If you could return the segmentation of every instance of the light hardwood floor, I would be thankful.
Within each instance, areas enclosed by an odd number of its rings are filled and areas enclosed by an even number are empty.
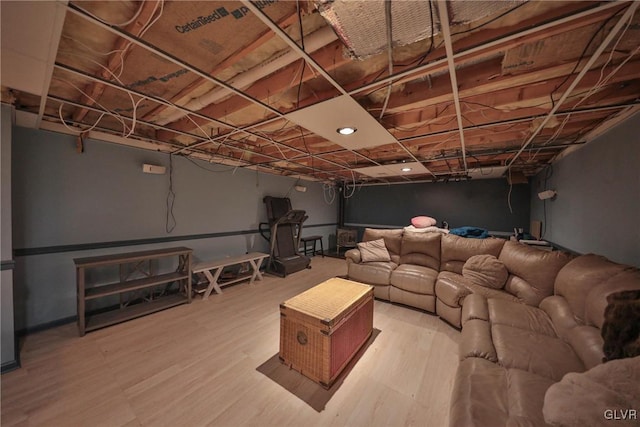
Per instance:
[[[374,337],[344,378],[327,391],[279,363],[279,303],[333,276],[346,274],[346,261],[315,256],[310,269],[296,273],[284,279],[268,276],[251,286],[247,283],[225,288],[223,293],[202,301],[198,296],[192,303],[90,333],[80,339],[75,323],[26,336],[21,344],[21,368],[1,376],[1,426],[245,426],[447,426],[451,387],[457,366],[459,332],[430,314],[377,300],[374,309]]]

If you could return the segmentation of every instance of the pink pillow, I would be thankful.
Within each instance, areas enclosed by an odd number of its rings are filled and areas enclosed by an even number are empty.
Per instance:
[[[426,216],[417,216],[411,219],[411,223],[414,227],[419,228],[424,228],[432,226],[436,226],[437,222],[434,218]]]

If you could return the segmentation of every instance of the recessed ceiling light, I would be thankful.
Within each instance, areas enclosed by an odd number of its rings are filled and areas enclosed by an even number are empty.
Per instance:
[[[403,172],[408,172],[412,170],[412,168],[408,167],[404,167],[400,170]]]
[[[337,129],[337,132],[342,135],[350,135],[356,132],[357,130],[356,128],[352,127],[343,127]]]

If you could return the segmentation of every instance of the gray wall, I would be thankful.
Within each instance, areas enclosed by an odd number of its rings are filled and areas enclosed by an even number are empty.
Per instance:
[[[381,186],[365,186],[357,190],[352,197],[346,200],[345,213],[345,224],[363,224],[393,227],[403,227],[410,224],[410,219],[415,216],[424,215],[431,216],[438,220],[438,225],[444,220],[448,222],[451,228],[466,226],[480,227],[493,231],[512,231],[514,227],[529,228],[529,184],[514,185],[511,192],[511,202],[513,213],[509,211],[508,202],[509,186],[505,178],[442,183],[424,183]]]
[[[558,161],[532,180],[531,218],[546,223],[544,239],[579,253],[595,253],[603,255],[616,262],[640,266],[640,113]],[[555,199],[543,202],[538,199],[537,193],[546,189],[555,189],[558,193]],[[546,184],[544,177],[550,175]]]
[[[1,129],[0,150],[0,231],[0,258],[2,262],[2,267],[0,284],[1,348],[1,361],[3,371],[16,365],[17,361],[14,334],[13,282],[12,259],[12,243],[11,192],[11,165],[12,107],[2,104],[1,109],[0,125]]]
[[[13,127],[13,212],[14,247],[16,251],[16,320],[18,329],[31,328],[76,316],[76,300],[74,258],[112,253],[185,245],[193,249],[196,261],[245,253],[250,250],[268,251],[267,242],[258,234],[240,234],[211,238],[192,238],[203,234],[244,232],[257,229],[259,222],[266,222],[266,211],[262,200],[265,195],[283,197],[295,183],[295,179],[265,174],[197,161],[197,166],[184,158],[173,157],[173,179],[175,198],[174,213],[177,224],[171,235],[166,232],[166,202],[170,175],[152,175],[141,172],[143,162],[169,167],[169,155],[89,140],[82,155],[76,152],[75,138],[54,133]],[[306,210],[309,217],[303,235],[318,234],[324,236],[325,245],[335,232],[337,217],[337,200],[331,206],[325,203],[321,183],[302,182],[308,187],[307,193],[290,192],[293,208]],[[77,245],[161,238],[175,237],[177,241],[76,251]]]

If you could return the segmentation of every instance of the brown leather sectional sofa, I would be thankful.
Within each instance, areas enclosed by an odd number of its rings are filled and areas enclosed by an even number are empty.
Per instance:
[[[377,298],[416,307],[436,314],[454,326],[462,328],[459,352],[460,364],[456,375],[451,403],[450,426],[465,426],[548,425],[542,415],[546,391],[570,372],[581,373],[601,364],[604,356],[601,332],[608,295],[626,290],[640,290],[640,269],[612,262],[601,256],[590,254],[576,257],[560,251],[547,252],[515,242],[498,239],[477,240],[437,233],[405,233],[401,230],[382,230],[366,229],[362,241],[384,239],[391,262],[361,262],[359,249],[347,251],[348,274],[350,279],[374,285],[374,293]],[[492,254],[507,268],[508,276],[504,287],[497,289],[476,285],[461,274],[465,263],[472,255]]]

